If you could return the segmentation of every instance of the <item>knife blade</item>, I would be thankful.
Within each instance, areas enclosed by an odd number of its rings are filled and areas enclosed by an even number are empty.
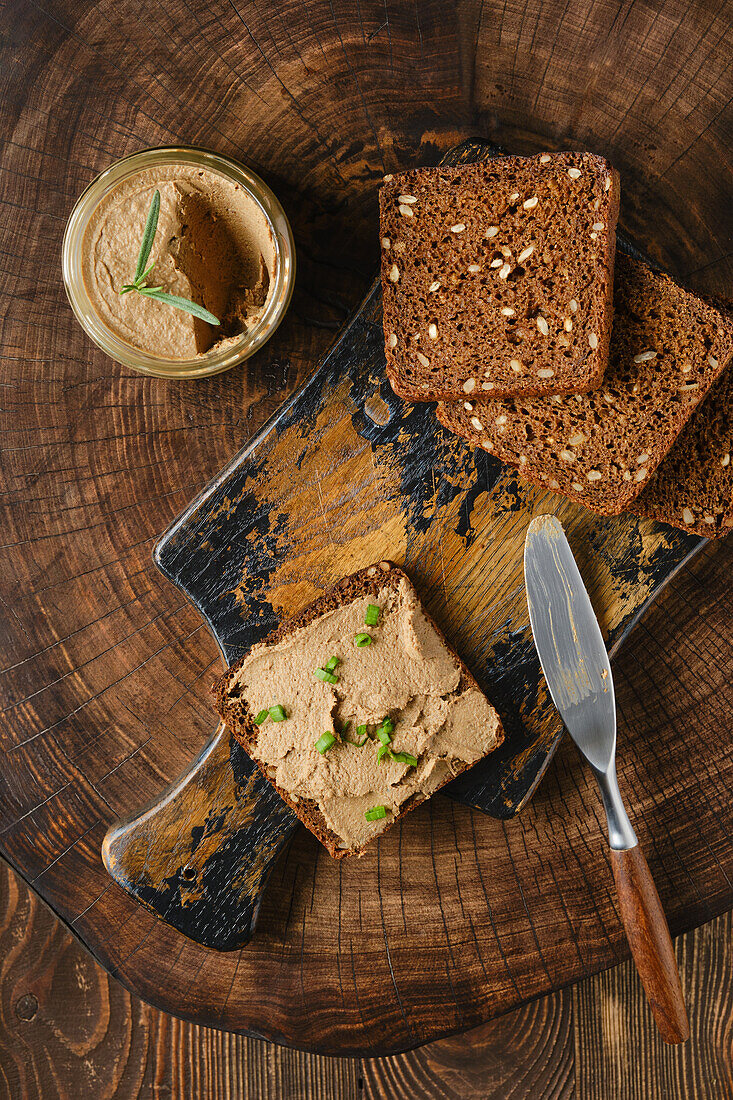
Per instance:
[[[659,1031],[666,1043],[681,1043],[689,1037],[689,1024],[668,926],[656,888],[623,803],[616,778],[616,709],[610,663],[598,621],[562,526],[554,516],[544,515],[533,518],[526,535],[524,559],[525,585],[531,626],[540,663],[553,701],[571,737],[592,768],[600,788],[607,819],[612,868],[619,900],[620,913],[629,944]]]

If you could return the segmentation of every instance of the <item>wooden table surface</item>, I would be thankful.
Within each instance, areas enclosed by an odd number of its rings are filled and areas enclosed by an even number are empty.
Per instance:
[[[723,169],[731,145],[729,4],[592,0],[501,3],[323,0],[265,5],[177,0],[154,10],[139,2],[19,1],[3,18],[0,183],[2,331],[3,530],[0,596],[4,604],[0,790],[0,850],[123,981],[170,1008],[221,1026],[247,1026],[297,1042],[344,1050],[371,998],[394,998],[385,1048],[396,1049],[463,1027],[623,957],[603,840],[587,821],[600,813],[597,795],[566,745],[534,802],[512,827],[454,808],[442,798],[415,813],[409,840],[436,852],[436,935],[446,956],[444,985],[404,1005],[400,990],[412,985],[406,958],[395,974],[387,937],[400,914],[379,917],[379,970],[371,989],[368,950],[346,979],[332,977],[341,999],[314,1003],[300,981],[311,905],[318,920],[334,897],[332,876],[307,834],[299,834],[277,872],[263,913],[282,937],[212,963],[109,885],[98,851],[107,824],[159,792],[201,748],[213,729],[206,692],[218,658],[204,625],[149,562],[153,539],[307,374],[366,289],[377,260],[376,189],[382,172],[437,160],[442,151],[470,133],[482,133],[517,151],[584,145],[607,154],[623,174],[622,224],[665,266],[703,291],[731,291],[730,192]],[[265,350],[241,369],[194,385],[140,378],[114,366],[83,336],[64,299],[57,257],[65,220],[78,192],[115,158],[146,146],[179,142],[208,146],[245,160],[277,190],[294,225],[299,261],[298,284],[289,317]],[[729,550],[713,547],[646,618],[619,662],[621,780],[676,932],[711,918],[733,904]],[[462,889],[476,880],[456,839],[475,832],[479,849],[495,853],[484,898],[501,902],[497,951],[507,960],[504,985],[485,982],[481,944],[466,949]],[[197,976],[205,966],[221,986],[214,1012],[196,1002]],[[300,925],[282,926],[289,903]]]

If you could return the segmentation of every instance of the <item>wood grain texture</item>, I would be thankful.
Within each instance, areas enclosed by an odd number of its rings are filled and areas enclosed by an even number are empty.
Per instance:
[[[0,861],[0,1100],[207,1100],[443,1100],[638,1100],[645,1097],[703,1100],[733,1096],[732,1020],[733,1016],[733,920],[730,913],[678,939],[676,947],[692,1019],[692,1039],[682,1048],[665,1047],[654,1028],[634,969],[629,962],[454,1038],[437,1041],[411,1053],[383,1059],[336,1059],[291,1050],[246,1037],[219,1032],[172,1018],[135,999],[105,973],[19,878]]]
[[[631,953],[659,1031],[664,1041],[671,1044],[682,1043],[689,1038],[690,1028],[678,969],[665,915],[653,880],[641,847],[637,846],[627,850],[611,850],[610,857],[617,894],[619,913],[624,926]]]
[[[575,8],[559,2],[371,3],[336,0],[243,5],[195,0],[163,6],[154,24],[140,0],[21,2],[3,10],[0,182],[0,288],[3,296],[0,431],[3,535],[0,559],[2,714],[0,721],[0,844],[9,859],[93,949],[115,952],[117,974],[133,987],[154,968],[159,1001],[198,1016],[198,990],[209,989],[206,1022],[238,1026],[243,1001],[256,1008],[258,1030],[344,1050],[372,1001],[388,1011],[387,1027],[366,1041],[405,1046],[469,1025],[563,981],[558,938],[585,973],[613,963],[622,950],[603,841],[587,824],[601,807],[570,749],[563,748],[539,794],[516,823],[500,824],[440,799],[402,830],[397,858],[378,863],[379,914],[366,933],[360,923],[358,883],[340,876],[301,832],[278,864],[262,911],[268,938],[221,963],[173,935],[111,883],[100,866],[100,841],[111,820],[159,792],[201,748],[214,729],[206,693],[218,661],[215,645],[194,609],[153,568],[149,552],[157,535],[306,375],[364,292],[377,261],[376,186],[383,171],[432,161],[467,133],[482,132],[517,150],[588,145],[610,157],[623,175],[622,222],[664,265],[702,290],[725,291],[733,269],[725,232],[730,216],[723,166],[731,143],[729,4],[588,0]],[[244,159],[276,189],[293,223],[299,259],[298,285],[289,317],[263,352],[237,371],[194,385],[135,377],[115,367],[82,336],[64,299],[57,259],[66,216],[82,188],[115,158],[142,147],[181,141],[208,146]],[[674,581],[675,616],[665,601],[637,627],[638,645],[617,663],[622,784],[675,933],[731,906],[730,596],[724,584],[731,553],[724,546],[707,554],[703,571]],[[334,964],[322,974],[325,1000],[299,979],[315,962],[307,932],[317,924],[332,930]],[[427,998],[402,996],[415,978],[407,959],[402,906],[423,907],[423,936],[410,945]],[[474,911],[488,923],[488,939],[475,936]],[[486,981],[487,962],[501,970],[501,981]]]

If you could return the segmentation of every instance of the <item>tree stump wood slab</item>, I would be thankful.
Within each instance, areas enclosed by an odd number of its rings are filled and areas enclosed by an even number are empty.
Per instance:
[[[152,916],[109,879],[100,862],[100,843],[110,823],[160,792],[198,754],[213,731],[207,687],[220,666],[217,646],[196,611],[156,570],[149,555],[157,536],[310,372],[369,285],[377,261],[376,190],[382,173],[437,160],[446,149],[475,133],[521,152],[583,146],[606,154],[623,173],[622,224],[655,260],[702,291],[731,293],[730,214],[730,6],[676,3],[463,3],[454,8],[439,2],[171,3],[151,14],[143,3],[19,2],[4,17],[1,118],[2,392],[3,533],[0,596],[3,603],[0,840],[2,852],[114,975],[137,993],[176,1015],[336,1053],[396,1051],[472,1025],[625,956],[595,790],[567,745],[519,818],[502,823],[441,797],[410,815],[394,837],[353,867],[332,863],[303,829],[280,856],[263,903],[258,936],[243,950],[224,955],[197,946]],[[279,193],[294,227],[300,272],[290,315],[266,348],[241,369],[195,384],[141,378],[115,366],[82,335],[65,300],[58,263],[63,225],[77,195],[112,160],[146,146],[180,143],[210,147],[251,164]],[[675,934],[732,906],[730,669],[721,658],[720,633],[729,624],[729,549],[714,548],[698,598],[665,596],[663,654],[649,675],[668,677],[665,706],[649,708],[645,693],[619,682],[621,782]],[[701,725],[695,708],[678,706],[678,669],[698,667],[700,700],[716,698],[716,723]],[[642,619],[626,650],[644,667],[650,644]],[[685,646],[689,624],[710,623],[704,648]]]

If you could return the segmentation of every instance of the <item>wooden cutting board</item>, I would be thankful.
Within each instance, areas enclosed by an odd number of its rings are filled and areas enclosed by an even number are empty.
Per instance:
[[[386,557],[398,561],[413,578],[429,610],[472,669],[500,713],[507,735],[503,746],[445,789],[453,799],[500,818],[513,817],[530,797],[558,743],[563,729],[545,687],[531,636],[523,584],[523,544],[528,522],[540,511],[561,517],[575,550],[611,651],[617,648],[641,611],[704,539],[630,516],[600,518],[557,496],[521,485],[513,470],[448,434],[436,421],[433,404],[407,404],[393,394],[386,379],[378,282],[313,377],[201,494],[158,543],[154,557],[161,570],[192,599],[214,633],[228,663],[346,574]],[[196,765],[156,806],[110,830],[103,849],[107,869],[124,888],[185,934],[210,947],[230,949],[244,945],[252,934],[270,869],[297,822],[233,738],[221,728]],[[450,164],[485,159],[500,154],[489,142],[465,142],[445,158]]]

